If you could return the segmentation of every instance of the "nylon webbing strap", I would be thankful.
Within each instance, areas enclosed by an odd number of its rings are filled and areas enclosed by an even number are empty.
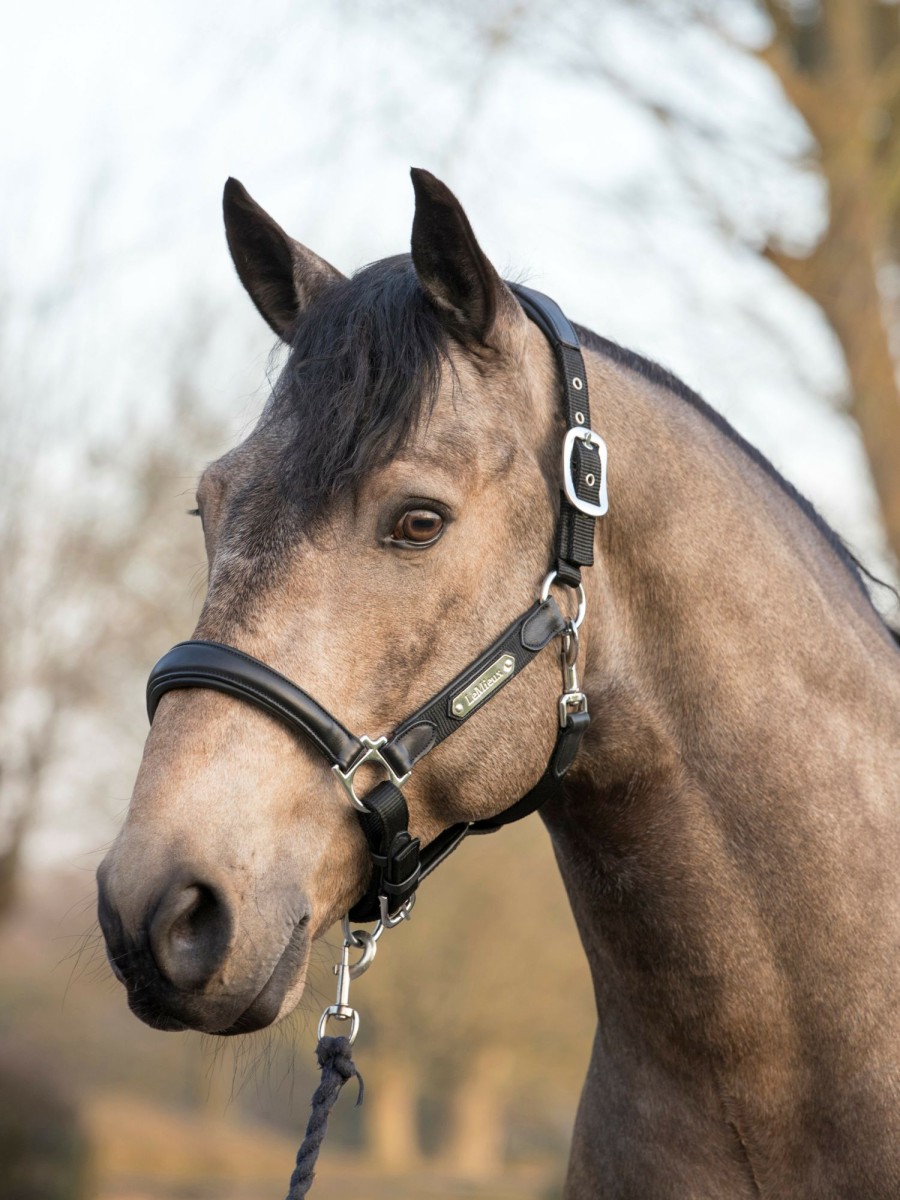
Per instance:
[[[543,332],[552,345],[563,383],[564,409],[568,431],[574,431],[568,463],[573,494],[580,503],[597,507],[605,493],[604,464],[598,444],[584,439],[591,430],[587,377],[577,332],[553,300],[527,287],[510,284],[527,315]],[[556,545],[556,569],[561,580],[574,587],[580,582],[580,567],[593,565],[594,532],[596,515],[582,510],[572,501],[562,487]],[[568,468],[564,461],[563,472]]]
[[[595,518],[577,509],[562,492],[557,542],[557,571],[566,582],[580,582],[580,567],[593,565]],[[564,381],[568,429],[591,430],[587,381],[584,363],[580,349],[573,349],[567,345],[557,344],[557,356]],[[596,503],[602,481],[601,459],[595,446],[575,438],[572,449],[572,478],[578,498]]]
[[[364,801],[368,811],[359,814],[359,821],[367,842],[373,865],[373,872],[366,892],[349,912],[350,920],[366,922],[377,920],[380,914],[380,897],[386,896],[390,912],[396,912],[416,890],[421,876],[419,839],[410,836],[408,829],[409,816],[406,803],[401,791],[389,781],[383,781],[367,794]]]

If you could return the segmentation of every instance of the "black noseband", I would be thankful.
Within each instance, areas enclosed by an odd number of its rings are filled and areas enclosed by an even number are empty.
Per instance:
[[[408,914],[418,885],[468,834],[492,831],[537,809],[559,786],[559,781],[575,758],[589,720],[584,694],[567,688],[560,702],[560,726],[556,746],[544,776],[528,794],[495,818],[452,826],[424,848],[409,833],[409,815],[401,788],[418,761],[462,725],[557,637],[576,638],[573,622],[565,620],[548,590],[551,578],[580,590],[580,568],[593,563],[594,520],[606,510],[606,447],[590,428],[587,379],[576,333],[555,302],[528,288],[512,285],[527,315],[537,324],[553,346],[563,381],[568,432],[565,440],[555,569],[547,579],[542,597],[437,694],[398,724],[390,735],[374,740],[366,736],[356,737],[308,693],[264,663],[232,647],[198,639],[177,644],[153,667],[147,686],[147,706],[151,723],[162,696],[170,690],[199,687],[219,691],[261,708],[307,740],[332,765],[356,810],[368,843],[374,869],[369,889],[349,913],[353,920],[395,923]],[[362,797],[356,795],[354,774],[365,761],[379,765],[389,777]]]
[[[208,641],[195,640],[176,644],[153,668],[147,684],[147,710],[151,724],[162,696],[170,690],[197,687],[216,690],[254,704],[280,720],[295,732],[303,734],[333,764],[347,770],[363,750],[362,743],[345,729],[339,721],[304,691],[266,664],[230,646]]]

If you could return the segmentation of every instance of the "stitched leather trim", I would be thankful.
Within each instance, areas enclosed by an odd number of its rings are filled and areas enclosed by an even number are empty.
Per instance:
[[[523,623],[521,633],[521,642],[526,649],[536,652],[544,648],[554,637],[559,635],[564,625],[562,616],[554,600],[550,597],[538,610]]]

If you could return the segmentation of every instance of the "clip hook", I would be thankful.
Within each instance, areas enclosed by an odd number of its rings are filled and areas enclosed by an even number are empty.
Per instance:
[[[323,1038],[329,1018],[350,1022],[349,1043],[353,1044],[358,1033],[360,1020],[358,1012],[349,1003],[349,990],[351,981],[357,978],[367,970],[374,958],[377,947],[375,938],[369,933],[362,930],[350,931],[346,929],[339,963],[332,968],[337,978],[337,989],[336,1002],[325,1009],[320,1018],[317,1031],[319,1039]],[[362,954],[356,962],[350,962],[350,947],[362,948]]]
[[[566,728],[570,713],[587,712],[587,699],[584,693],[580,690],[577,673],[577,661],[579,649],[578,626],[575,621],[569,620],[562,634],[561,657],[563,676],[563,690],[558,703],[559,727]]]

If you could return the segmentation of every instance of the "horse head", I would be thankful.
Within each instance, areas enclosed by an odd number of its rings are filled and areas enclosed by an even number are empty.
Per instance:
[[[224,210],[228,242],[238,274],[259,312],[289,348],[287,361],[256,426],[246,440],[207,468],[196,492],[208,558],[208,591],[194,638],[234,647],[295,681],[348,728],[377,736],[434,694],[536,598],[549,563],[559,502],[558,451],[564,428],[552,351],[481,250],[460,204],[441,182],[416,170],[412,253],[378,262],[348,278],[290,237],[231,179],[225,187]],[[302,996],[311,942],[350,909],[367,887],[371,866],[364,837],[341,785],[324,759],[274,717],[232,696],[197,688],[170,692],[159,701],[124,827],[100,868],[100,916],[111,960],[136,1014],[155,1027],[238,1033],[264,1027],[290,1011]],[[510,681],[495,700],[423,761],[405,788],[411,834],[426,845],[454,824],[493,817],[529,791],[545,770],[557,732],[558,667],[550,654]]]

